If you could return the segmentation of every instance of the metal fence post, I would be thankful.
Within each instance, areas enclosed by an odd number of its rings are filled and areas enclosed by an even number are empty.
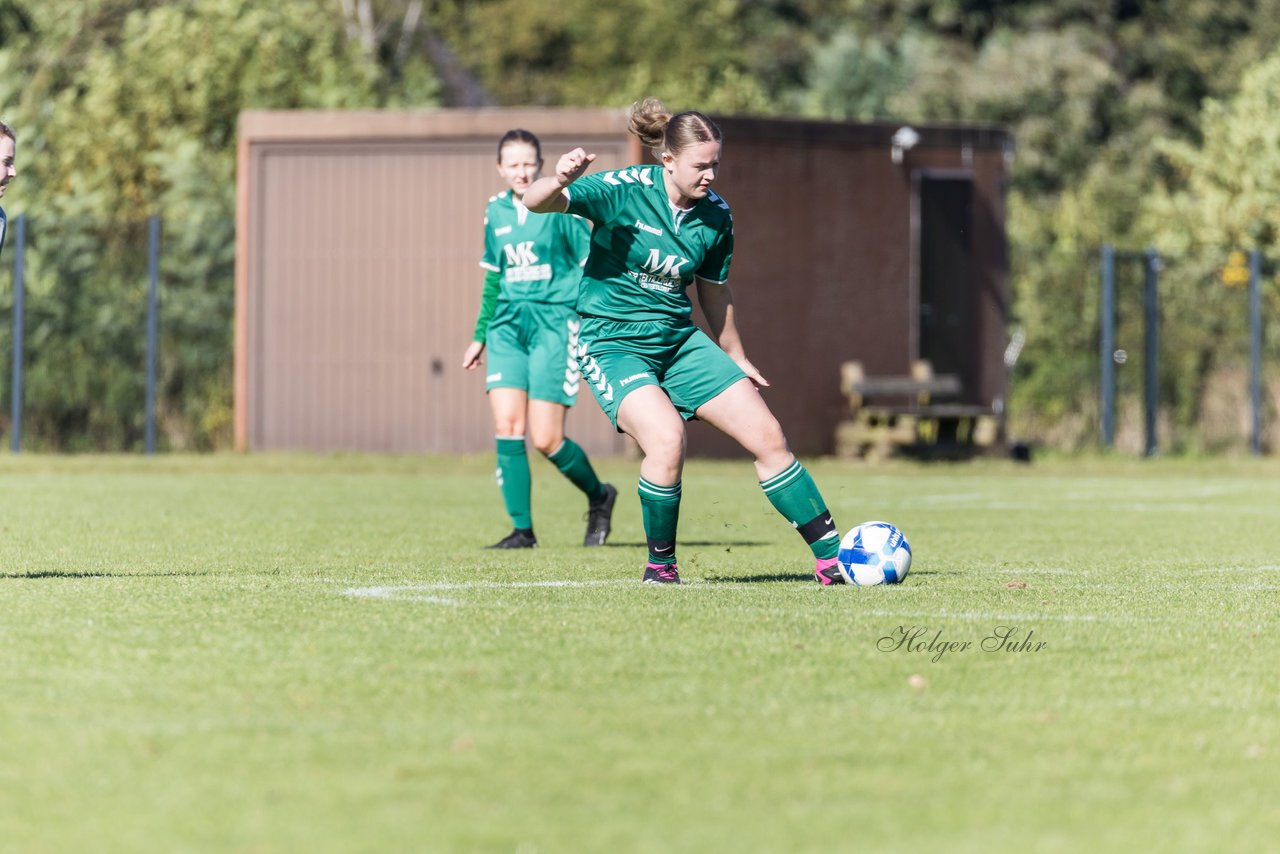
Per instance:
[[[1101,443],[1104,448],[1112,448],[1114,441],[1115,376],[1114,352],[1115,348],[1115,252],[1113,246],[1106,244],[1101,248],[1100,347],[1101,382],[1100,387]]]
[[[1261,413],[1261,356],[1262,334],[1260,289],[1261,275],[1261,252],[1256,247],[1250,254],[1248,295],[1249,303],[1250,346],[1250,396],[1252,417],[1251,442],[1251,450],[1254,455],[1261,455],[1262,418]]]
[[[1157,454],[1158,375],[1159,330],[1158,285],[1160,258],[1155,248],[1148,248],[1145,253],[1144,323],[1145,329],[1144,381],[1145,413],[1145,456],[1150,457]]]
[[[15,224],[15,261],[13,287],[12,337],[13,345],[11,393],[11,450],[15,455],[20,451],[22,434],[23,372],[24,343],[23,338],[25,306],[25,261],[27,216],[23,214],[18,217]]]
[[[148,219],[148,230],[149,236],[148,259],[149,277],[147,303],[146,395],[145,430],[145,454],[153,454],[155,450],[155,396],[157,349],[158,305],[158,266],[160,231],[160,218],[154,215]]]

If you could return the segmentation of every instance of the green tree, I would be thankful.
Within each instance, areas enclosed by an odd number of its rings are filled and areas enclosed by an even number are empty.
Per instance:
[[[908,57],[915,52],[902,44],[894,45],[860,34],[853,28],[842,28],[827,42],[815,46],[809,60],[806,84],[791,99],[805,115],[835,119],[868,121],[891,117],[889,99],[904,88],[911,72]]]
[[[10,204],[10,214],[31,213],[26,387],[27,434],[32,444],[71,450],[136,448],[142,439],[145,298],[145,219],[156,214],[164,221],[159,413],[162,444],[177,448],[212,448],[230,445],[236,131],[239,112],[247,108],[348,108],[432,102],[435,82],[422,58],[402,60],[392,81],[378,58],[344,30],[340,16],[317,14],[317,3],[306,0],[203,0],[199,3],[46,0],[24,6],[33,27],[8,39],[0,51],[0,98],[17,106],[10,118],[19,128],[22,181]]]
[[[766,113],[780,110],[780,92],[798,81],[805,62],[808,42],[800,25],[810,19],[805,7],[823,5],[813,0],[798,2],[731,0],[689,4],[662,0],[561,0],[555,3],[530,3],[525,0],[458,0],[438,3],[432,17],[435,27],[467,63],[497,103],[507,105],[623,106],[652,94],[679,108],[691,107],[713,112]]]
[[[1177,415],[1186,424],[1208,417],[1205,400],[1220,373],[1243,375],[1245,358],[1246,301],[1243,289],[1223,281],[1222,272],[1234,252],[1239,259],[1254,248],[1273,261],[1280,256],[1280,53],[1279,49],[1245,72],[1238,91],[1229,97],[1205,100],[1198,123],[1201,133],[1199,143],[1171,136],[1158,139],[1156,147],[1169,167],[1166,180],[1149,196],[1142,215],[1143,227],[1164,254],[1178,261],[1170,265],[1162,283],[1166,299],[1189,309],[1178,313],[1179,324],[1169,331],[1177,370],[1169,381],[1169,390],[1178,404]],[[1273,273],[1264,279],[1266,306],[1270,314],[1280,307],[1280,293]],[[1279,355],[1274,324],[1264,350],[1270,360]]]
[[[366,107],[428,104],[622,106],[648,94],[707,111],[929,122],[996,122],[1010,127],[1018,146],[1008,194],[1014,313],[1028,333],[1011,395],[1014,427],[1061,444],[1087,444],[1095,435],[1097,248],[1103,241],[1134,249],[1153,243],[1185,260],[1168,268],[1167,340],[1175,353],[1166,382],[1176,419],[1188,426],[1198,417],[1213,327],[1172,316],[1223,296],[1222,289],[1204,290],[1224,248],[1240,244],[1274,247],[1276,209],[1271,193],[1275,80],[1260,63],[1280,40],[1280,0],[944,0],[717,0],[693,5],[666,0],[561,0],[553,4],[508,0],[231,0],[0,0],[0,98],[19,130],[22,180],[7,200],[10,214],[32,213],[28,410],[54,446],[132,447],[140,440],[141,389],[140,374],[142,263],[133,247],[148,214],[166,217],[162,416],[172,446],[220,447],[229,437],[232,215],[236,116],[243,107]]]
[[[1164,251],[1181,254],[1209,253],[1216,257],[1226,250],[1257,247],[1273,255],[1280,249],[1280,49],[1246,71],[1238,90],[1230,97],[1205,100],[1198,124],[1201,130],[1199,142],[1168,136],[1156,141],[1171,168],[1169,178],[1147,204],[1144,225]]]
[[[1024,0],[1012,3],[953,0],[943,3],[848,0],[831,8],[823,30],[834,34],[814,52],[803,89],[807,102],[833,117],[886,115],[909,121],[994,121],[1010,127],[1018,153],[1009,189],[1008,226],[1010,230],[1014,313],[1028,334],[1011,395],[1014,429],[1046,437],[1057,444],[1077,445],[1092,441],[1095,433],[1097,247],[1105,242],[1138,249],[1158,237],[1155,218],[1143,215],[1146,200],[1167,177],[1171,166],[1153,143],[1157,138],[1197,145],[1202,134],[1200,104],[1205,97],[1230,95],[1244,70],[1270,50],[1280,35],[1280,3],[1275,0],[1192,0],[1177,4],[1099,0]],[[1197,398],[1204,371],[1180,354],[1197,349],[1170,333],[1165,350],[1178,354],[1165,385],[1175,419],[1185,427],[1199,414],[1188,402]],[[848,77],[822,64],[844,44]],[[1187,304],[1170,297],[1166,313],[1170,330],[1183,321],[1172,313]]]

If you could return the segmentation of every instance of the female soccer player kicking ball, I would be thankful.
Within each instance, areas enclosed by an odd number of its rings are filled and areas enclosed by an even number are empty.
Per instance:
[[[697,417],[724,432],[754,456],[757,475],[768,501],[797,529],[814,554],[817,580],[825,586],[842,581],[836,561],[840,539],[830,513],[811,476],[789,450],[782,430],[757,389],[770,385],[746,357],[737,327],[727,275],[733,250],[733,225],[729,205],[710,189],[721,163],[722,131],[701,112],[670,114],[660,102],[649,98],[631,108],[630,129],[661,163],[583,176],[595,156],[578,147],[560,158],[555,174],[535,181],[524,194],[525,205],[537,212],[570,212],[595,223],[577,304],[582,323],[578,353],[585,381],[617,429],[635,438],[643,454],[638,487],[648,548],[645,583],[679,583],[676,537],[686,445],[684,421]],[[693,324],[687,286],[696,283],[700,305],[719,346]]]
[[[513,531],[490,548],[530,548],[538,545],[532,523],[530,471],[525,444],[526,429],[533,443],[589,500],[584,546],[602,546],[609,535],[617,489],[599,480],[584,450],[564,434],[568,407],[574,404],[581,379],[575,357],[579,322],[574,307],[589,235],[587,222],[572,216],[531,216],[521,198],[542,169],[540,141],[529,131],[514,128],[499,141],[497,170],[510,188],[491,198],[486,211],[484,252],[481,265],[486,271],[483,298],[472,342],[464,354],[463,367],[471,371],[480,365],[485,348],[489,350],[486,386],[495,426],[497,453],[497,477],[506,509],[513,522]]]

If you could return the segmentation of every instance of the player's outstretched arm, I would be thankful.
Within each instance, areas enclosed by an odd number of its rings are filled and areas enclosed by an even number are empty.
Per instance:
[[[567,208],[567,201],[561,191],[584,173],[588,167],[595,159],[596,155],[587,153],[579,147],[563,155],[558,161],[555,175],[543,177],[531,184],[524,194],[523,202],[529,209],[539,213],[562,212]]]
[[[719,345],[758,387],[768,387],[769,383],[746,357],[741,338],[736,325],[736,313],[729,284],[710,282],[699,277],[696,281],[699,303],[710,330]]]

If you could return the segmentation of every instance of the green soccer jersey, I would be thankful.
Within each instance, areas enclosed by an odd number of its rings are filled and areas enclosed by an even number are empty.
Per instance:
[[[575,216],[531,213],[508,189],[490,198],[485,217],[485,247],[480,267],[501,274],[501,288],[498,299],[508,301],[524,300],[573,306],[577,298],[583,263],[589,244],[589,226],[585,220]]]
[[[692,307],[686,288],[697,277],[716,283],[726,283],[733,251],[732,217],[728,204],[713,192],[686,211],[674,208],[666,195],[662,167],[656,164],[582,176],[567,188],[569,213],[581,215],[595,224],[577,305],[579,315],[631,321],[669,320],[688,321]]]

